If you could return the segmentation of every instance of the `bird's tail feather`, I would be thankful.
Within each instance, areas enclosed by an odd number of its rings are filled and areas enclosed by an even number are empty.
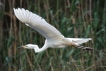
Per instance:
[[[72,42],[73,42],[77,45],[81,45],[80,44],[88,42],[88,41],[93,39],[90,38],[66,38],[69,40]]]
[[[69,40],[73,43],[75,43],[75,45],[74,46],[81,49],[88,50],[93,50],[93,48],[82,46],[79,45],[87,42],[90,40],[93,40],[90,38],[66,38]]]

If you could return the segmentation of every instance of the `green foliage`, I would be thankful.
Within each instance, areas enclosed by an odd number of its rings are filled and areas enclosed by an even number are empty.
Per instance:
[[[106,20],[106,1],[104,0],[55,0],[9,0],[5,0],[4,4],[3,4],[2,8],[0,7],[0,55],[0,71],[105,71],[106,69]],[[21,22],[16,18],[13,12],[13,7],[22,7],[31,11],[41,16],[46,19],[46,21],[57,28],[65,37],[69,37],[88,38],[88,37],[92,38],[92,41],[82,45],[88,46],[94,48],[94,50],[92,51],[88,51],[79,49],[72,47],[68,47],[60,49],[58,48],[53,48],[55,49],[50,48],[40,53],[36,53],[32,50],[22,49],[18,49],[19,46],[29,44],[27,43],[37,44],[41,48],[44,43],[45,38],[44,37]]]

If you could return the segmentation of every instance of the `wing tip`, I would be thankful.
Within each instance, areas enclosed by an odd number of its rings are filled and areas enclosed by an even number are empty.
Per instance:
[[[14,7],[13,9],[14,13],[16,9]]]
[[[24,12],[25,10],[24,8],[13,8],[14,13],[17,18],[22,22],[25,23],[26,21],[26,15],[23,15],[27,12]],[[24,10],[24,11],[23,11],[23,10]]]
[[[13,8],[13,10],[26,10],[23,8]]]

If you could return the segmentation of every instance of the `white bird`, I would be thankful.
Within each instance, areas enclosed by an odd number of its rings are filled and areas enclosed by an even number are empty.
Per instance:
[[[67,38],[62,35],[57,29],[48,23],[41,17],[36,14],[33,13],[29,11],[22,8],[21,10],[20,8],[16,9],[14,7],[14,12],[16,16],[20,21],[24,23],[28,26],[32,28],[38,32],[46,38],[45,42],[42,48],[40,48],[36,45],[32,44],[28,44],[24,46],[20,46],[28,49],[34,49],[35,52],[38,53],[43,51],[50,47],[51,48],[63,48],[67,46],[72,46],[84,49],[92,50],[92,48],[88,47],[80,46],[80,44],[85,43],[90,40],[92,39],[90,38]]]

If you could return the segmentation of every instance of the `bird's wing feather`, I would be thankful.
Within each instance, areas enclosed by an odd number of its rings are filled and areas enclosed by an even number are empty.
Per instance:
[[[14,12],[17,18],[28,26],[34,29],[41,34],[47,39],[50,40],[55,40],[53,39],[57,40],[56,39],[64,38],[64,37],[56,28],[49,24],[41,17],[36,14],[33,13],[28,11],[29,10],[26,10],[22,8],[23,9],[17,8],[19,9],[14,9]]]

